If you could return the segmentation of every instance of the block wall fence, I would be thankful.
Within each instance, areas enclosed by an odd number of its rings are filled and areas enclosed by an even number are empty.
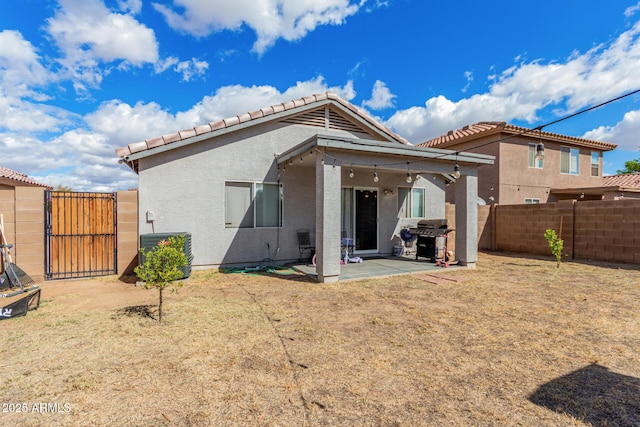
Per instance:
[[[640,264],[640,199],[627,199],[621,200],[576,201],[571,200],[535,205],[503,205],[479,206],[478,223],[479,249],[551,256],[549,247],[544,235],[546,229],[554,229],[564,241],[564,252],[567,259],[603,261]],[[455,224],[455,208],[448,205],[446,211],[449,224]]]
[[[43,282],[45,273],[44,262],[45,252],[44,187],[17,186],[0,188],[0,212],[3,216],[6,237],[9,243],[14,245],[11,252],[13,262],[21,268],[37,282]],[[138,196],[137,191],[121,191],[116,193],[117,209],[117,273],[121,275],[130,272],[137,263],[138,245]]]
[[[551,256],[549,247],[544,237],[545,230],[550,228],[561,234],[564,244],[564,253],[567,259],[602,261],[640,264],[640,199],[584,201],[568,200],[536,205],[495,205],[478,207],[478,246],[480,250],[500,251]],[[44,278],[44,189],[36,187],[16,187],[12,188],[0,188],[0,211],[3,215],[6,237],[14,246],[12,251],[13,261],[40,283]],[[117,195],[117,271],[119,275],[130,273],[137,263],[138,253],[138,191],[119,191]],[[455,229],[455,205],[447,203],[445,211],[449,226]],[[455,251],[455,230],[449,234],[448,247]]]

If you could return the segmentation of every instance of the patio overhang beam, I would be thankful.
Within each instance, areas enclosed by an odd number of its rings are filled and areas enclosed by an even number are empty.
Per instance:
[[[462,163],[470,165],[493,165],[495,156],[472,153],[404,145],[386,142],[362,139],[322,135],[317,135],[282,153],[276,155],[276,162],[280,164],[290,161],[315,148],[319,148],[352,151],[362,153],[400,156],[409,161],[434,160]]]

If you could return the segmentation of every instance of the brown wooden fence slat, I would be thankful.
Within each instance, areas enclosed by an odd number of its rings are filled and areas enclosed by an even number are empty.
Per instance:
[[[116,193],[70,192],[46,191],[45,196],[45,230],[46,234],[45,277],[49,279],[90,277],[117,273],[116,240]]]

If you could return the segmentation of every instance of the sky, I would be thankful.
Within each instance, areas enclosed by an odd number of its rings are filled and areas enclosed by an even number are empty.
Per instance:
[[[533,129],[640,88],[640,2],[616,0],[459,1],[393,0],[3,0],[0,9],[0,165],[15,170],[53,187],[63,186],[78,191],[113,191],[137,188],[137,176],[117,160],[115,148],[313,94],[333,91],[415,144],[478,121],[503,121]],[[625,161],[640,158],[640,94],[636,94],[545,128],[545,131],[615,143],[619,147],[604,156],[603,173],[610,175],[623,168]]]

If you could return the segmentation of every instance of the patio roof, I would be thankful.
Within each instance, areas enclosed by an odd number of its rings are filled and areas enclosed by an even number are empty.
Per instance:
[[[343,150],[360,153],[402,156],[402,162],[408,161],[437,160],[460,163],[471,165],[493,165],[495,157],[488,155],[415,146],[411,145],[391,144],[379,141],[335,136],[325,135],[317,135],[276,156],[277,163],[282,164],[297,158],[315,148]]]

